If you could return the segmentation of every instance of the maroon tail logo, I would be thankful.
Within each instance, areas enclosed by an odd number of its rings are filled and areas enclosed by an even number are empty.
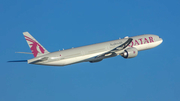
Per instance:
[[[36,57],[38,53],[42,53],[46,52],[45,51],[42,46],[37,43],[37,42],[30,38],[26,36],[25,35],[26,40],[31,42],[33,43],[28,45],[32,46],[30,48],[34,56],[35,57]],[[40,52],[37,50],[37,46],[38,46],[41,52]]]

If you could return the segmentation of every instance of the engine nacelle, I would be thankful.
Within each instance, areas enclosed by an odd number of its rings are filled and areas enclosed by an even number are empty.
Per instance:
[[[121,54],[121,56],[127,59],[129,58],[133,58],[137,56],[138,54],[138,50],[136,48],[132,47],[131,48],[127,48],[124,53]]]

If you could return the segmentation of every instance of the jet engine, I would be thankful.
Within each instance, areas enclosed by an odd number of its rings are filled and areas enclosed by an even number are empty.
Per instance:
[[[120,54],[121,56],[127,59],[129,58],[133,58],[137,56],[138,54],[138,50],[136,48],[132,47],[131,48],[127,48],[124,52],[125,53]]]

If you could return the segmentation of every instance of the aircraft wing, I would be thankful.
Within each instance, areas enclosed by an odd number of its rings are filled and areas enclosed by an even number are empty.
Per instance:
[[[98,62],[104,59],[105,58],[115,56],[117,56],[116,52],[118,51],[122,51],[131,43],[133,39],[132,38],[128,38],[128,40],[122,44],[104,53],[93,57],[89,58],[85,60],[83,60],[87,62],[88,61],[92,63],[94,62]]]
[[[126,41],[126,42],[121,45],[118,46],[111,50],[110,51],[110,52],[114,52],[125,49],[132,41],[134,39],[130,38]]]
[[[108,56],[115,53],[116,52],[124,49],[131,43],[133,39],[132,38],[128,38],[128,40],[122,44],[114,48],[107,52],[102,54],[95,57],[96,58],[107,56]]]

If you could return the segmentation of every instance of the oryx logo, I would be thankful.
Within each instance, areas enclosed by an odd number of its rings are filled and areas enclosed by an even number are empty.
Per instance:
[[[43,53],[43,55],[45,51],[42,46],[32,39],[26,36],[25,37],[27,41],[31,42],[31,44],[28,43],[31,50],[35,58],[38,54],[39,53]],[[39,50],[39,51],[38,52],[38,50]]]

